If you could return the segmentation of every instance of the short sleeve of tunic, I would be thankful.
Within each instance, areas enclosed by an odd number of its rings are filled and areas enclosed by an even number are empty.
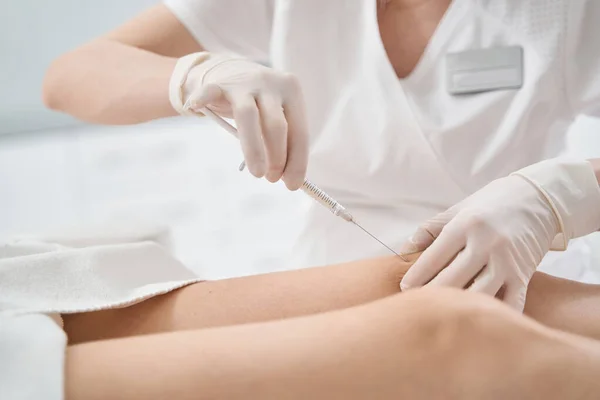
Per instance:
[[[275,0],[165,0],[165,4],[174,14],[202,46],[206,51],[243,56],[257,62],[266,62],[269,58],[269,46],[271,38]]]

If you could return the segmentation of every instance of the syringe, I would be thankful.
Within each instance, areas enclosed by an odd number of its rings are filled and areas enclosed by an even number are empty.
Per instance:
[[[394,254],[406,261],[406,259],[384,243],[359,224],[358,223],[346,208],[313,183],[306,179],[305,179],[301,187],[304,192],[327,209],[336,216],[340,217],[346,221],[351,222],[375,240]],[[200,111],[209,117],[238,139],[238,130],[218,115],[207,108],[202,108]],[[245,169],[245,161],[242,161],[238,169],[241,171]]]
[[[325,192],[319,188],[313,183],[306,179],[305,179],[301,188],[306,193],[315,200],[331,211],[335,215],[340,217],[345,220],[354,224],[379,243],[396,255],[406,261],[403,257],[359,224],[349,212],[344,207]]]

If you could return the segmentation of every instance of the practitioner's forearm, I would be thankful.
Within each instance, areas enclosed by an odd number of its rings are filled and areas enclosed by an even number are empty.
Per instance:
[[[44,81],[44,101],[49,108],[68,113],[80,119],[97,123],[110,124],[128,124],[177,115],[169,103],[168,91],[171,74],[178,58],[194,52],[202,51],[202,47],[173,13],[164,4],[159,4],[142,13],[101,38],[93,41],[63,55],[53,62],[47,72]]]
[[[59,58],[52,64],[47,73],[44,84],[44,102],[49,108],[67,113],[86,121],[105,124],[131,124],[176,115],[175,110],[170,106],[168,94],[169,80],[177,59],[162,56],[108,39],[103,38],[90,43]]]

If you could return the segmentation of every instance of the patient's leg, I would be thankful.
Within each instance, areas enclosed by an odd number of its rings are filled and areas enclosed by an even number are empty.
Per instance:
[[[399,292],[399,282],[414,260],[408,263],[396,257],[387,257],[324,267],[268,274],[196,284],[124,309],[64,316],[65,327],[71,343],[125,336],[256,322],[287,318],[346,308],[385,297]],[[530,283],[525,312],[536,320],[555,328],[600,339],[600,286],[583,284],[536,273]]]
[[[554,328],[600,340],[600,285],[587,284],[551,276],[540,272],[536,272],[529,285],[524,313],[546,325]]]
[[[351,307],[400,292],[399,283],[410,265],[396,257],[387,257],[343,264],[223,280],[198,283],[123,309],[104,311],[63,316],[65,327],[71,343],[108,338],[187,329],[193,329],[281,319]]]
[[[66,399],[182,399],[262,399],[266,400],[321,399],[458,399],[595,399],[600,388],[600,350],[597,342],[551,330],[524,317],[491,298],[451,289],[423,289],[339,311],[279,321],[199,330],[192,330],[86,343],[68,347],[66,362]]]

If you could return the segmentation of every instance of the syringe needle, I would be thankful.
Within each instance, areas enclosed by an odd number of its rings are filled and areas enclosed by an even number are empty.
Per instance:
[[[331,211],[335,215],[340,217],[347,221],[353,222],[357,226],[371,237],[404,261],[408,261],[405,258],[396,252],[356,222],[350,214],[346,211],[344,207],[315,185],[306,179],[302,185],[302,189],[315,200]],[[223,128],[233,135],[234,137],[238,138],[238,132],[236,128],[211,110],[207,108],[202,108],[201,112],[211,118]],[[244,160],[238,167],[238,171],[243,171],[247,165]]]
[[[354,220],[350,221],[353,223],[371,237],[382,245],[389,250],[394,254],[399,257],[404,261],[408,261],[406,259],[395,251],[380,240],[368,231]]]

